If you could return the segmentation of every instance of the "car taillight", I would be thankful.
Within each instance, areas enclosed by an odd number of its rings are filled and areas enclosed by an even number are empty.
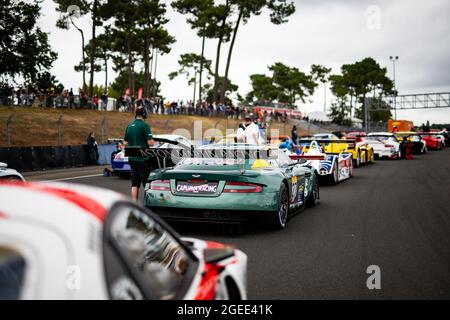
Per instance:
[[[227,182],[223,191],[225,193],[258,193],[262,192],[263,188],[261,185],[239,182]]]
[[[155,180],[150,183],[150,188],[151,190],[164,191],[170,191],[170,181],[168,180]]]
[[[393,147],[395,146],[391,145],[386,144],[385,147],[388,148],[395,148]]]

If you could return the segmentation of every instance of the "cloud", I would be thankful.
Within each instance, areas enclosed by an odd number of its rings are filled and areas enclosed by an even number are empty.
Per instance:
[[[267,66],[277,61],[298,67],[307,72],[311,64],[317,63],[332,67],[334,73],[338,73],[341,65],[345,63],[351,63],[369,56],[374,58],[392,74],[392,64],[389,60],[389,55],[398,55],[400,58],[396,64],[396,82],[400,93],[450,91],[450,32],[450,20],[447,16],[450,11],[450,2],[445,0],[422,1],[418,0],[374,0],[370,1],[352,0],[343,1],[327,0],[296,0],[297,11],[289,20],[287,24],[276,26],[271,24],[267,12],[251,19],[248,24],[242,26],[237,37],[230,70],[230,77],[234,83],[238,84],[240,93],[244,94],[250,90],[249,74],[267,72]],[[157,74],[158,80],[162,81],[163,94],[170,99],[192,99],[194,87],[188,87],[186,80],[181,77],[171,81],[167,78],[168,73],[177,69],[177,61],[181,53],[200,51],[201,41],[185,22],[185,17],[172,11],[169,6],[169,30],[177,39],[170,54],[159,57]],[[45,0],[44,5],[45,19],[41,19],[44,30],[51,32],[50,39],[60,56],[54,66],[53,71],[66,86],[78,87],[81,81],[81,74],[73,72],[73,66],[81,59],[80,36],[75,30],[66,31],[58,30],[54,25],[57,15],[54,11],[53,1]],[[323,110],[323,88],[320,86],[313,98],[314,103],[301,106],[302,110]],[[217,42],[213,40],[206,40],[206,57],[214,61]],[[450,122],[450,113],[447,108],[433,112]],[[221,59],[221,72],[223,73],[228,46],[224,44]],[[89,24],[86,18],[82,23],[89,40]],[[97,74],[96,82],[103,83],[103,74]],[[331,92],[326,95],[331,99]]]

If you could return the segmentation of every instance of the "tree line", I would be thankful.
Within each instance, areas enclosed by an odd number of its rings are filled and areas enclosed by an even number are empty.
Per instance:
[[[130,95],[135,95],[138,87],[142,87],[144,97],[160,95],[160,83],[155,77],[158,55],[169,54],[176,39],[167,30],[169,8],[164,0],[53,0],[61,17],[55,22],[57,27],[66,30],[73,28],[79,32],[82,60],[74,66],[75,70],[82,73],[82,90],[91,97],[100,90],[95,84],[95,73],[105,72],[104,90],[111,90],[115,96],[122,95],[125,88],[130,88]],[[232,83],[229,75],[236,40],[241,29],[253,18],[265,12],[269,13],[268,22],[277,25],[286,23],[296,10],[295,4],[286,0],[175,0],[170,3],[171,8],[185,17],[188,24],[199,39],[198,52],[186,52],[178,58],[179,69],[169,73],[170,79],[183,75],[194,88],[193,99],[225,104],[229,94],[238,90],[238,86]],[[330,116],[335,123],[346,124],[354,116],[364,118],[364,102],[369,96],[371,104],[377,104],[378,111],[370,118],[383,121],[390,116],[389,107],[383,102],[382,97],[393,94],[393,82],[386,76],[387,72],[373,58],[367,58],[352,64],[342,65],[340,74],[331,74],[331,69],[321,65],[312,65],[309,71],[305,72],[296,67],[277,62],[268,67],[268,73],[250,75],[252,90],[243,97],[238,94],[238,98],[242,103],[279,102],[293,108],[298,100],[303,102],[312,96],[319,85],[327,86],[328,82],[335,99],[330,109]],[[0,9],[5,20],[3,24],[3,35],[1,39],[0,74],[1,78],[21,76],[25,81],[47,83],[53,79],[47,71],[57,58],[57,53],[53,51],[48,42],[48,35],[36,25],[40,15],[40,4],[21,0],[4,0],[5,4]],[[78,24],[81,17],[90,20],[89,36]],[[215,59],[208,59],[205,55],[205,46],[215,46]],[[108,85],[108,70],[111,64],[118,77]],[[223,56],[224,43],[230,43],[224,60]],[[221,63],[225,65],[224,74],[219,73]]]

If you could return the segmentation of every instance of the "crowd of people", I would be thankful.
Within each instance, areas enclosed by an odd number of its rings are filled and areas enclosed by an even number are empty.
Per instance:
[[[40,90],[30,86],[23,86],[15,88],[4,83],[0,84],[0,105],[34,106],[39,107],[81,109],[108,110],[115,110],[123,112],[133,112],[136,108],[141,106],[145,108],[149,114],[186,115],[191,115],[209,117],[224,117],[230,119],[244,119],[247,114],[254,112],[251,106],[216,103],[201,101],[194,102],[190,100],[186,101],[182,100],[172,101],[166,100],[160,97],[152,97],[137,99],[128,95],[123,95],[116,100],[109,98],[108,93],[105,92],[99,96],[95,94],[92,99],[80,88],[76,94],[72,88],[68,90],[61,87],[56,88],[52,87],[46,90]],[[273,121],[280,122],[287,122],[287,120],[295,117],[285,112],[277,112],[258,111],[254,115],[264,123],[269,123]]]
[[[0,85],[0,105],[32,106],[53,108],[86,109],[106,110],[108,102],[108,95],[106,92],[100,95],[94,95],[92,99],[80,88],[77,93],[71,88],[70,90],[66,89],[62,86],[52,87],[45,89],[41,89],[31,85],[24,85],[15,87],[3,82]]]

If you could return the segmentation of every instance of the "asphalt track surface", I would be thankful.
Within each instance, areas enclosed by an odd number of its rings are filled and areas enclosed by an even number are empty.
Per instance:
[[[233,244],[248,254],[248,294],[251,299],[450,299],[450,149],[418,156],[411,160],[383,160],[355,170],[352,179],[334,186],[321,187],[321,203],[316,207],[307,209],[290,220],[285,231],[272,231],[262,227],[247,227],[243,233],[228,233],[213,226],[174,226],[183,235]],[[59,175],[67,181],[108,188],[128,194],[130,181],[114,177],[90,176],[101,172],[102,168],[89,168],[87,174],[83,174],[84,170],[78,171],[78,175],[87,177],[72,179],[64,170],[59,174],[52,173],[51,179],[57,179]],[[366,272],[369,265],[378,265],[381,271],[381,290],[369,290],[365,284],[369,276]],[[46,180],[46,175],[29,176],[29,180]]]

